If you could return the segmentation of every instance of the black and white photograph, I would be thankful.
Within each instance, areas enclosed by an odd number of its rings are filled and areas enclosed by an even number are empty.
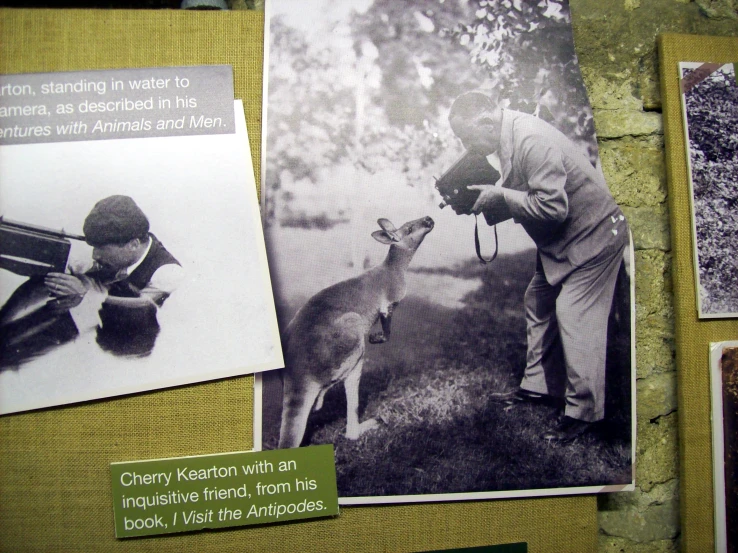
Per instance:
[[[283,367],[283,363],[243,109],[239,100],[235,105],[236,133],[228,134],[7,145],[0,147],[0,230],[2,253],[0,260],[0,326],[0,413],[8,413],[215,379]]]
[[[255,446],[264,450],[334,443],[339,497],[343,505],[540,496],[634,489],[634,322],[632,245],[627,221],[609,191],[601,169],[592,114],[574,48],[568,2],[561,0],[524,1],[271,0],[267,3],[262,213],[286,368],[256,376]]]
[[[683,111],[687,144],[692,218],[694,258],[698,313],[700,318],[738,317],[738,265],[735,254],[738,249],[738,213],[735,208],[738,197],[738,86],[734,64],[687,62],[680,62],[680,68]]]
[[[712,404],[713,476],[715,503],[715,550],[719,553],[738,553],[738,341],[711,343],[710,361]]]

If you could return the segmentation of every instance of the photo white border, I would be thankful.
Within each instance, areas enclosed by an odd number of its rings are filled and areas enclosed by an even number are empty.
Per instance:
[[[723,353],[726,348],[738,348],[738,341],[710,342],[710,368],[711,400],[711,417],[713,468],[715,543],[715,553],[723,553],[727,551],[726,498],[725,494],[724,439],[723,404],[723,394],[721,361]]]

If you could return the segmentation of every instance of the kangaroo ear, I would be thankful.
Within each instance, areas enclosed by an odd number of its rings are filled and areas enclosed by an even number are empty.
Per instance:
[[[387,218],[381,218],[377,221],[379,225],[391,239],[394,242],[398,242],[401,240],[397,234],[397,229]]]
[[[373,238],[383,244],[387,245],[391,244],[397,240],[390,236],[387,232],[382,230],[372,232],[372,236]]]
[[[381,228],[391,234],[397,231],[396,227],[389,220],[385,218],[380,218],[377,222],[380,227]]]

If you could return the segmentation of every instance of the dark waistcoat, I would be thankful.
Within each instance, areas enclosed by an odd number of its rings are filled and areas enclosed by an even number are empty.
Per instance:
[[[152,242],[148,253],[139,266],[129,275],[125,278],[111,283],[108,287],[108,292],[110,296],[125,297],[138,297],[141,290],[147,286],[155,272],[161,267],[168,264],[181,264],[166,249],[158,239],[152,234],[149,234]],[[166,295],[156,302],[160,307],[168,296]]]

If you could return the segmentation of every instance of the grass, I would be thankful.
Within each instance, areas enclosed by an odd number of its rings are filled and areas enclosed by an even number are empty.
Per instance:
[[[555,423],[560,412],[551,406],[525,405],[506,411],[502,406],[489,401],[489,392],[512,389],[518,385],[525,363],[525,324],[522,307],[523,294],[533,267],[533,259],[529,253],[501,258],[487,268],[473,262],[456,270],[457,277],[482,279],[482,287],[466,296],[461,309],[449,309],[411,296],[402,301],[394,314],[392,339],[388,344],[369,345],[360,388],[361,421],[373,416],[381,426],[354,442],[345,439],[345,398],[342,385],[335,386],[326,396],[323,409],[311,415],[304,444],[334,443],[340,497],[519,490],[626,483],[631,481],[629,342],[621,336],[611,342],[609,390],[618,392],[609,394],[607,423],[598,430],[567,446],[552,446],[538,436]],[[264,448],[275,448],[279,430],[281,391],[278,378],[267,384],[264,417]]]

